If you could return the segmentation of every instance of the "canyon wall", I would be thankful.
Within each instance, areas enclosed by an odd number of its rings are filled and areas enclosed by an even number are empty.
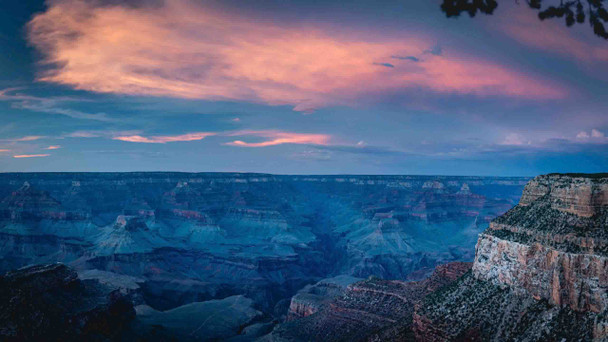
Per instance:
[[[426,296],[452,283],[470,270],[472,263],[454,262],[438,266],[428,278],[418,281],[387,280],[372,278],[350,284],[338,293],[313,297],[311,302],[307,301],[308,297],[294,296],[291,302],[313,309],[278,326],[269,334],[259,340],[266,342],[312,341],[411,341],[414,337],[412,330],[413,314],[416,305]],[[325,298],[321,302],[318,298]]]
[[[472,273],[462,278],[458,285],[430,296],[419,308],[414,316],[418,340],[429,341],[445,341],[466,338],[480,338],[486,340],[515,340],[522,339],[533,341],[570,339],[602,341],[606,339],[606,316],[608,305],[608,175],[566,175],[553,174],[537,177],[527,184],[518,205],[493,221],[487,230],[479,236]]]

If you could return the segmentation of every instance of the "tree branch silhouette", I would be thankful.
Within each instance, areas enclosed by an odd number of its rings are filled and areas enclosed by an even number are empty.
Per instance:
[[[608,23],[608,12],[604,6],[604,0],[560,0],[558,5],[553,5],[543,6],[543,0],[525,0],[528,6],[532,9],[538,11],[538,16],[540,20],[556,18],[564,18],[565,26],[572,27],[575,23],[584,24],[587,18],[590,25],[596,35],[608,40],[608,32],[604,25]],[[458,17],[462,13],[468,13],[470,17],[474,17],[478,12],[488,15],[492,15],[498,6],[497,0],[443,0],[441,10],[445,13],[447,17]]]

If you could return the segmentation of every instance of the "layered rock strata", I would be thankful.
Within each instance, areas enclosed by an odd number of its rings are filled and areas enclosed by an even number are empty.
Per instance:
[[[505,214],[494,220],[486,231],[479,236],[472,272],[454,285],[427,298],[414,314],[417,339],[425,341],[445,341],[462,339],[543,341],[548,340],[606,340],[608,297],[608,175],[566,175],[552,174],[537,177],[526,185],[520,203]]]
[[[373,341],[396,340],[410,340],[414,337],[411,329],[412,323],[412,316],[416,303],[429,294],[451,283],[470,270],[471,264],[467,263],[456,262],[439,266],[429,278],[421,281],[410,281],[384,280],[373,278],[349,285],[341,296],[339,296],[319,307],[315,307],[316,311],[303,317],[292,320],[279,326],[270,334],[264,337],[262,341]]]

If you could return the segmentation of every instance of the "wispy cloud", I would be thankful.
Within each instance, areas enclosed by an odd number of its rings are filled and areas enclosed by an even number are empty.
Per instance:
[[[141,133],[141,131],[137,130],[122,131],[106,130],[82,130],[80,131],[76,131],[63,135],[62,138],[112,138],[118,136],[124,136],[137,135]]]
[[[576,135],[576,139],[580,141],[589,142],[604,143],[608,143],[608,138],[604,133],[597,129],[590,129],[592,130],[588,132],[586,131],[581,131]]]
[[[14,155],[13,158],[32,158],[43,157],[47,157],[51,155],[49,154],[25,154],[21,155]]]
[[[201,132],[197,133],[192,133],[180,135],[170,136],[155,136],[145,137],[140,135],[120,136],[113,137],[112,139],[115,140],[138,143],[155,143],[162,144],[172,142],[179,142],[194,141],[201,140],[209,136],[215,135],[217,133],[205,132]]]
[[[31,141],[38,140],[44,138],[44,136],[26,136],[12,140],[15,141],[20,142]]]
[[[96,1],[70,0],[54,0],[46,11],[33,17],[29,24],[29,40],[44,56],[49,70],[40,76],[38,80],[68,85],[78,89],[108,93],[162,96],[216,100],[227,99],[259,102],[275,105],[292,105],[296,111],[311,111],[321,106],[336,105],[357,105],[359,98],[372,97],[379,92],[409,89],[424,89],[429,92],[486,96],[519,97],[533,100],[562,98],[569,95],[565,88],[550,81],[462,51],[439,51],[428,48],[428,42],[437,39],[426,33],[412,31],[394,38],[379,33],[374,41],[353,30],[337,35],[320,27],[280,24],[219,12],[192,0],[167,1],[158,6],[102,6]],[[380,63],[388,68],[379,68],[374,63],[396,56],[422,56],[417,63],[395,60],[404,64]]]
[[[54,150],[59,149],[62,147],[59,145],[52,145],[45,148],[47,150]]]
[[[309,134],[284,132],[269,130],[267,131],[241,131],[228,134],[231,136],[250,136],[266,138],[266,140],[259,142],[247,142],[240,140],[236,140],[225,144],[227,145],[245,147],[264,147],[285,144],[296,144],[319,145],[328,145],[332,136],[324,134]]]
[[[516,145],[514,146],[530,145],[531,141],[527,139],[522,135],[517,133],[509,133],[501,143],[503,145]]]
[[[16,138],[0,139],[0,141],[7,142],[26,142],[33,141],[45,138],[45,136],[24,136],[22,137]]]
[[[315,146],[317,149],[329,151],[360,155],[390,156],[402,156],[413,155],[414,153],[410,152],[397,150],[386,147],[380,146],[369,146],[364,143],[360,142],[355,145],[337,145]]]
[[[77,119],[94,120],[108,122],[117,121],[110,118],[104,113],[88,113],[63,107],[66,103],[73,102],[82,102],[83,100],[70,97],[40,97],[18,93],[19,88],[10,88],[0,90],[0,101],[6,101],[11,102],[13,108],[30,110],[32,111],[53,114],[62,115]]]

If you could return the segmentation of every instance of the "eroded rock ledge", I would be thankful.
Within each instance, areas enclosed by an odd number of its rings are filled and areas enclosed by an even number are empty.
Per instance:
[[[479,236],[472,272],[453,284],[427,297],[417,308],[414,314],[414,329],[417,340],[427,341],[477,340],[508,341],[516,340],[537,341],[555,340],[604,341],[608,338],[608,174],[592,175],[552,175],[538,176],[526,185],[520,203],[501,217],[494,220],[486,231]]]
[[[538,176],[526,186],[519,205],[494,221],[485,233],[481,234],[477,244],[473,274],[477,279],[489,281],[495,284],[524,289],[532,295],[548,300],[550,304],[569,307],[578,311],[602,312],[608,308],[608,231],[606,223],[608,219],[608,177],[575,177],[564,175]]]
[[[373,278],[351,284],[337,297],[333,291],[323,296],[316,296],[312,302],[302,307],[309,310],[304,314],[297,317],[294,312],[291,320],[278,326],[272,333],[264,337],[261,341],[385,341],[393,340],[398,341],[407,341],[413,339],[412,326],[412,316],[416,303],[429,294],[453,282],[471,269],[471,263],[463,262],[454,262],[438,266],[430,277],[421,281],[411,281],[385,280]],[[301,305],[305,298],[301,296],[296,299],[296,304]]]

